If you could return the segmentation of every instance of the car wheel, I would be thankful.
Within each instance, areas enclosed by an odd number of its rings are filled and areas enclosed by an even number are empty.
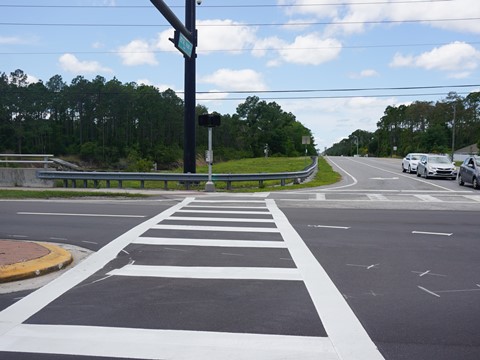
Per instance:
[[[424,171],[424,178],[427,179],[428,179],[428,174],[426,168]]]
[[[408,173],[412,173],[411,167],[409,164],[408,169]]]
[[[464,185],[464,182],[460,174],[458,174],[458,176],[457,180],[459,185],[462,186]]]
[[[402,172],[405,173],[406,171],[406,169],[404,167],[402,162]]]
[[[476,177],[474,177],[472,181],[473,187],[475,189],[479,189],[479,185],[478,181]]]
[[[421,173],[419,171],[417,167],[417,177],[420,177],[421,175]]]

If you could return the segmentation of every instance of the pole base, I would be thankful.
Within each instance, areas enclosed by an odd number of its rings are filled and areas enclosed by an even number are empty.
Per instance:
[[[215,192],[215,186],[213,182],[212,181],[208,181],[205,186],[205,192]]]

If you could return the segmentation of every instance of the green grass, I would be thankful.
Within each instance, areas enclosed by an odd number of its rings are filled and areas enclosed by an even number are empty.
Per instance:
[[[270,157],[238,160],[215,164],[214,163],[212,173],[269,173],[299,171],[311,164],[310,158],[299,157],[293,158]],[[232,182],[232,192],[250,192],[273,191],[289,190],[321,186],[336,183],[341,179],[340,175],[334,171],[324,158],[318,157],[318,171],[316,175],[311,181],[299,184],[293,184],[293,181],[287,182],[285,186],[280,186],[280,181],[264,181],[261,187],[258,181],[242,182]],[[125,193],[120,189],[116,192],[107,191],[103,192],[98,190],[106,187],[106,183],[101,181],[96,191],[68,189],[60,190],[49,189],[41,190],[20,190],[16,189],[0,190],[0,198],[7,199],[30,198],[40,199],[61,198],[102,197],[113,198],[138,197],[143,195]],[[163,181],[145,181],[144,186],[147,190],[164,189],[165,185]],[[123,188],[130,189],[140,189],[140,181],[123,181]],[[167,190],[185,190],[185,185],[170,181],[167,185]],[[228,191],[226,182],[217,181],[215,185],[216,191]],[[191,185],[189,189],[203,191],[206,184],[202,182],[196,185]],[[208,173],[208,166],[197,166],[197,173]],[[110,181],[111,189],[118,188],[118,182]],[[93,181],[87,181],[88,188],[95,189]],[[83,181],[77,181],[77,188],[83,187]],[[60,180],[56,185],[60,187],[64,184]]]

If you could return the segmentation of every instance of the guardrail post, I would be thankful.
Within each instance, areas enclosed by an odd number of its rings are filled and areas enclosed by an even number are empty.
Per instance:
[[[106,180],[106,188],[110,188],[110,180]]]
[[[76,184],[76,180],[72,180],[72,188],[76,188],[77,187]]]
[[[118,188],[120,188],[121,190],[123,183],[123,181],[122,180],[118,180]]]
[[[84,180],[83,182],[83,186],[84,188],[88,188],[88,180]]]
[[[64,188],[68,188],[68,180],[66,179],[63,180]]]
[[[168,190],[168,181],[166,180],[164,180],[164,190]]]
[[[99,181],[95,179],[94,182],[94,187],[97,188],[99,187]]]
[[[259,188],[263,188],[263,186],[264,188],[263,183],[264,185],[263,180],[259,180]]]
[[[140,188],[143,189],[144,189],[145,185],[145,181],[143,180],[141,180],[140,183]]]
[[[232,190],[232,182],[231,181],[227,181],[227,190]]]
[[[285,186],[286,182],[285,179],[281,179],[281,186]]]

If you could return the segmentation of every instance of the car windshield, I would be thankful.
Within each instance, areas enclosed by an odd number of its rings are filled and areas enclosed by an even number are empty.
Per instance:
[[[450,164],[450,160],[446,157],[440,156],[433,156],[435,157],[430,157],[429,160],[432,163],[449,164]]]
[[[420,158],[420,156],[418,155],[412,155],[411,158],[411,160],[419,160]]]

